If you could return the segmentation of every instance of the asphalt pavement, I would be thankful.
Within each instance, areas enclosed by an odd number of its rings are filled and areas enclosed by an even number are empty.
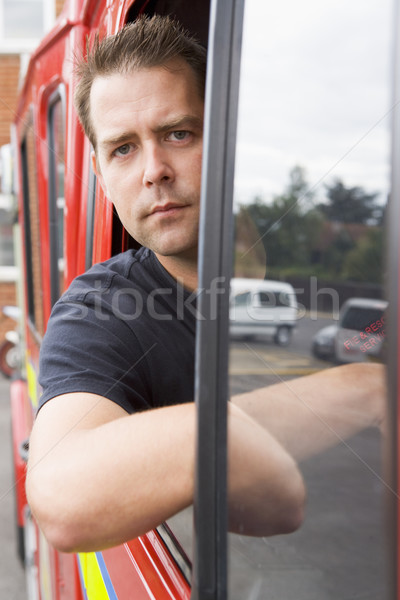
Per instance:
[[[384,519],[384,498],[385,492],[381,477],[380,454],[380,436],[376,431],[366,430],[351,440],[304,463],[301,467],[307,489],[307,503],[305,520],[301,528],[295,533],[267,538],[250,538],[241,536],[230,535],[230,600],[388,600],[388,548]]]
[[[302,469],[308,492],[306,520],[300,530],[293,534],[264,539],[230,536],[230,600],[384,600],[388,597],[386,591],[387,542],[384,531],[384,501],[385,489],[381,476],[381,438],[376,430],[366,430],[351,440],[304,463]],[[305,320],[289,348],[279,348],[272,343],[260,340],[246,344],[232,344],[232,380],[234,391],[242,391],[330,366],[311,357],[308,348],[314,331],[326,323],[315,324]],[[0,376],[0,599],[26,600],[24,572],[17,558],[14,521],[9,398],[9,382]],[[182,522],[182,533],[177,522],[175,532],[178,540],[186,536],[191,546],[190,516]]]
[[[25,576],[24,571],[17,557],[15,530],[14,499],[10,433],[9,382],[0,373],[0,543],[0,598],[6,600],[26,600]]]

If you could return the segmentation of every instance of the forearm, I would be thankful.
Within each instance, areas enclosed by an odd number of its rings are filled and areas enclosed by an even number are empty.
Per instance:
[[[196,416],[194,403],[158,409],[123,417],[109,401],[92,396],[70,396],[64,403],[54,401],[38,419],[31,437],[27,484],[28,498],[34,513],[46,536],[56,548],[66,551],[83,551],[96,550],[121,543],[146,532],[193,502]],[[304,498],[303,483],[293,460],[273,437],[238,408],[229,405],[228,424],[229,451],[228,456],[228,477],[231,530],[254,535],[265,535],[292,531],[301,523]],[[80,409],[81,418],[77,419],[71,403]],[[100,402],[102,410],[93,415]]]
[[[36,450],[30,457],[27,484],[28,498],[33,506],[35,515],[50,541],[60,550],[94,550],[118,544],[142,534],[151,529],[192,502],[193,495],[194,441],[195,422],[193,405],[184,405],[163,409],[159,409],[116,419],[93,428],[71,430],[67,435],[52,445],[50,451],[43,454],[40,443],[33,432],[31,448]]]
[[[385,408],[385,371],[382,365],[366,363],[346,365],[325,370],[316,374],[284,382],[234,397],[232,401],[272,434],[298,462],[326,449],[370,426],[380,426],[384,418]]]
[[[265,536],[292,532],[298,528],[302,522],[304,513],[305,489],[303,481],[295,461],[282,446],[267,430],[256,423],[237,407],[229,403],[228,451],[229,531],[246,535]]]

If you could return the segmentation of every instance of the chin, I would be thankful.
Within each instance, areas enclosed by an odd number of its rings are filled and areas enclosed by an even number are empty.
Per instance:
[[[173,240],[173,235],[171,233],[170,239],[165,241],[165,243],[160,243],[160,242],[152,244],[150,242],[149,247],[158,255],[172,258],[175,257],[178,259],[180,257],[197,257],[197,250],[198,246],[197,242],[197,238],[180,242],[177,239]],[[174,243],[171,243],[172,239]]]

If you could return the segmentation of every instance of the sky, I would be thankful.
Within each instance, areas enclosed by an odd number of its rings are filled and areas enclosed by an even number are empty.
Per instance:
[[[269,202],[274,195],[281,193],[287,184],[290,170],[296,165],[302,166],[317,202],[324,199],[325,191],[324,184],[330,184],[337,176],[348,186],[361,186],[368,192],[379,192],[381,200],[386,199],[389,186],[390,119],[391,99],[390,79],[392,38],[392,1],[388,0],[282,0],[273,3],[259,0],[246,0],[242,56],[235,186],[236,203],[248,203],[257,195]]]

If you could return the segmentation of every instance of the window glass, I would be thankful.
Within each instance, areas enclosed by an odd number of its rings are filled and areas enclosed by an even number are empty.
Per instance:
[[[35,146],[35,135],[31,119],[30,119],[25,137],[21,146],[23,197],[23,211],[25,256],[26,278],[26,292],[29,320],[39,334],[43,335],[44,329],[43,322],[42,287],[41,254],[41,244],[37,179],[37,168]]]
[[[85,268],[87,269],[92,266],[93,252],[93,243],[94,227],[95,209],[96,187],[96,177],[94,173],[91,159],[89,162],[89,184],[87,190],[87,200],[86,223],[86,233],[85,256]]]
[[[190,506],[167,520],[166,524],[169,530],[171,535],[166,535],[166,532],[161,526],[158,530],[165,543],[174,557],[188,581],[191,581],[191,572],[193,557],[193,507]]]
[[[13,225],[15,216],[13,211],[0,207],[0,266],[12,266],[15,264],[14,259],[13,232]]]
[[[307,491],[305,522],[293,533],[270,536],[229,534],[229,599],[336,600],[340,598],[386,598],[385,547],[383,501],[385,490],[381,461],[382,435],[372,421],[367,401],[357,406],[364,424],[344,431],[341,425],[351,421],[348,411],[365,384],[344,378],[344,369],[359,364],[375,373],[385,361],[385,308],[383,247],[386,206],[389,188],[389,89],[391,2],[333,1],[328,2],[285,0],[279,3],[247,0],[245,11],[234,200],[235,242],[232,294],[243,288],[233,301],[246,307],[231,313],[230,382],[232,396],[259,388],[272,435],[298,463]],[[340,373],[330,389],[317,383],[311,392],[308,377]],[[337,423],[314,409],[313,398],[328,399],[327,414],[337,405]],[[319,436],[332,440],[320,450],[318,436],[307,435],[309,423],[318,423]],[[295,404],[305,416],[305,421],[293,419]],[[258,287],[258,306],[248,292]],[[296,454],[302,443],[310,452]]]
[[[235,305],[244,305],[248,304],[251,300],[251,293],[249,292],[239,294],[235,295],[233,300]]]
[[[64,215],[65,205],[64,190],[65,168],[65,135],[64,137],[65,120],[64,109],[61,95],[58,91],[56,96],[50,105],[49,112],[49,219],[51,280],[52,303],[55,302],[64,290]]]
[[[363,331],[372,326],[377,327],[383,315],[384,309],[376,309],[360,307],[353,307],[348,310],[344,316],[341,324],[343,328],[353,329],[359,331]]]
[[[13,235],[13,225],[16,220],[16,201],[13,192],[12,177],[13,179],[13,162],[10,143],[0,147],[0,266],[11,266],[15,265]]]
[[[290,306],[290,300],[288,295],[283,292],[277,292],[272,291],[268,292],[260,292],[259,297],[260,302],[261,306],[264,306],[269,308],[274,307],[286,306]]]

